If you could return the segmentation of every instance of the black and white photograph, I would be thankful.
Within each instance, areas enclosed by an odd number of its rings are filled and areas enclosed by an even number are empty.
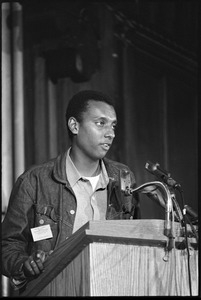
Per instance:
[[[199,266],[199,152],[199,103],[201,80],[199,72],[200,52],[200,30],[201,2],[194,0],[55,0],[1,1],[1,148],[2,152],[1,181],[1,297],[78,297],[173,296],[186,297],[201,296]]]

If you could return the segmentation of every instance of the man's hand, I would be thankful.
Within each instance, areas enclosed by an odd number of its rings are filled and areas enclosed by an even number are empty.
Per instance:
[[[24,274],[26,277],[30,277],[38,275],[44,271],[44,267],[43,263],[45,260],[45,256],[44,252],[39,250],[35,255],[33,255],[29,256],[27,260],[24,262],[23,267]]]

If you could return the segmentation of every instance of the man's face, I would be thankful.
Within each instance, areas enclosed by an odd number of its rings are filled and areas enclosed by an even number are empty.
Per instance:
[[[112,143],[115,136],[115,128],[117,121],[116,114],[114,108],[106,103],[100,101],[96,101],[90,100],[88,106],[87,111],[84,112],[82,116],[82,121],[79,123],[78,121],[78,131],[76,136],[74,145],[79,153],[86,159],[95,161],[100,159],[104,157],[110,148]]]

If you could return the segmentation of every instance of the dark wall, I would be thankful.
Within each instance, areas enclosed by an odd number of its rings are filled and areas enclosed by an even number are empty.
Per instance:
[[[72,95],[82,89],[94,89],[101,90],[111,95],[115,100],[119,124],[115,141],[109,154],[110,158],[118,160],[129,165],[136,175],[138,184],[155,180],[154,176],[147,172],[144,167],[147,160],[160,163],[161,167],[168,170],[174,179],[182,185],[185,197],[185,201],[197,211],[198,199],[198,154],[197,145],[198,141],[197,132],[197,59],[195,51],[196,45],[195,34],[196,26],[189,22],[189,28],[193,33],[187,45],[185,34],[190,35],[178,20],[178,4],[168,6],[169,17],[166,21],[160,16],[159,11],[164,14],[163,8],[155,4],[151,6],[141,2],[135,1],[132,7],[129,1],[122,5],[121,0],[114,6],[99,2],[85,7],[84,1],[76,1],[66,5],[62,1],[62,6],[55,6],[55,2],[51,2],[47,9],[42,5],[35,8],[24,5],[25,92],[26,166],[43,161],[55,156],[69,146],[69,141],[65,125],[65,110],[69,100]],[[149,199],[144,196],[141,201],[142,213],[142,218],[163,218],[164,211]],[[182,16],[188,20],[193,11],[196,20],[195,8],[189,3],[189,7],[181,7]],[[81,74],[72,62],[76,62],[77,52],[81,60]],[[172,35],[173,30],[171,20],[175,24],[176,32]],[[81,14],[84,23],[80,25],[80,18]],[[77,60],[79,70],[80,60]]]

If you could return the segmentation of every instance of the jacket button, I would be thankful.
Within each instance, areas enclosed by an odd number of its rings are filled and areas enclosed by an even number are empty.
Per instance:
[[[70,214],[72,215],[76,213],[75,212],[74,210],[70,210]]]
[[[44,220],[42,219],[40,219],[39,222],[41,225],[44,224]]]

